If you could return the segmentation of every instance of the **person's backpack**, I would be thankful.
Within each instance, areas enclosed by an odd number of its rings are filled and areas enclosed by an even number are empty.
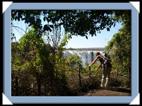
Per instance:
[[[105,53],[105,55],[104,55],[107,60],[107,65],[111,67],[112,66],[111,63],[111,59],[109,55]]]

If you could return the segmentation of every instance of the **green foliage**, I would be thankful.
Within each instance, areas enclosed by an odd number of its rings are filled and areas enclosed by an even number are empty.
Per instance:
[[[77,55],[70,55],[67,57],[67,61],[69,65],[72,69],[76,69],[80,67],[78,66],[83,63],[82,62],[79,56]]]
[[[130,87],[131,73],[131,35],[130,24],[131,26],[130,21],[130,11],[124,12],[124,13],[120,15],[121,11],[120,10],[119,17],[115,17],[117,18],[121,18],[119,19],[124,20],[123,22],[123,26],[119,31],[119,32],[114,35],[112,39],[109,43],[107,47],[106,46],[106,51],[110,56],[111,57],[113,70],[115,70],[115,71],[111,73],[116,74],[116,78],[117,80],[117,77],[120,82],[119,78],[125,80],[121,80],[121,84],[122,83],[124,84],[121,86],[125,86]],[[123,83],[123,82],[127,82],[128,83]],[[122,77],[125,76],[126,78]]]
[[[37,36],[36,35],[37,32],[33,29],[32,29],[21,38],[19,42],[13,42],[12,45],[12,73],[13,77],[12,82],[13,86],[12,87],[13,91],[13,95],[67,95],[65,94],[70,92],[69,91],[67,87],[66,78],[65,74],[64,65],[63,65],[65,61],[62,57],[61,53],[62,53],[63,48],[65,45],[67,41],[67,37],[65,36],[66,37],[62,40],[61,45],[59,51],[56,51],[55,53],[55,49],[49,44],[45,44],[43,41],[43,39]],[[66,89],[66,92],[63,92],[64,89]],[[26,81],[24,80],[27,79]]]
[[[112,25],[114,25],[116,21],[116,19],[114,19],[113,14],[116,11],[106,10],[33,10],[12,10],[12,20],[19,20],[17,21],[24,20],[26,24],[27,22],[29,25],[29,26],[33,25],[33,27],[37,29],[40,32],[45,31],[49,31],[49,32],[53,31],[55,25],[56,26],[63,26],[65,30],[65,32],[70,32],[72,36],[73,35],[77,35],[86,36],[86,39],[88,33],[93,36],[94,35],[96,35],[96,32],[100,32],[102,30],[106,28],[109,31]],[[47,23],[46,25],[42,26],[41,23],[42,21],[46,21]],[[39,17],[42,15],[43,16],[43,20]]]
[[[65,34],[64,37],[60,43],[59,47],[57,48],[61,49],[59,48],[64,48],[65,44],[66,46],[70,38],[70,35],[69,34]]]

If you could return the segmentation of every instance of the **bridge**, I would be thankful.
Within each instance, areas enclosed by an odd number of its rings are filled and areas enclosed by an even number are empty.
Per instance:
[[[65,50],[74,51],[104,51],[104,48],[65,48]]]

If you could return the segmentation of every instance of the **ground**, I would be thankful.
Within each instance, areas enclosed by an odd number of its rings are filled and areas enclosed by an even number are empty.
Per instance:
[[[95,90],[91,90],[87,92],[82,93],[79,95],[86,96],[129,96],[132,94],[130,92],[126,91],[120,91],[105,89],[93,89]]]

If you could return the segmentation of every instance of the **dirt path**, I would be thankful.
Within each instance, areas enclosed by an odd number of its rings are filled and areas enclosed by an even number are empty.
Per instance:
[[[130,96],[130,93],[129,92],[125,92],[115,91],[102,89],[97,89],[99,90],[90,90],[90,91],[86,93],[82,93],[81,95],[86,96]]]

